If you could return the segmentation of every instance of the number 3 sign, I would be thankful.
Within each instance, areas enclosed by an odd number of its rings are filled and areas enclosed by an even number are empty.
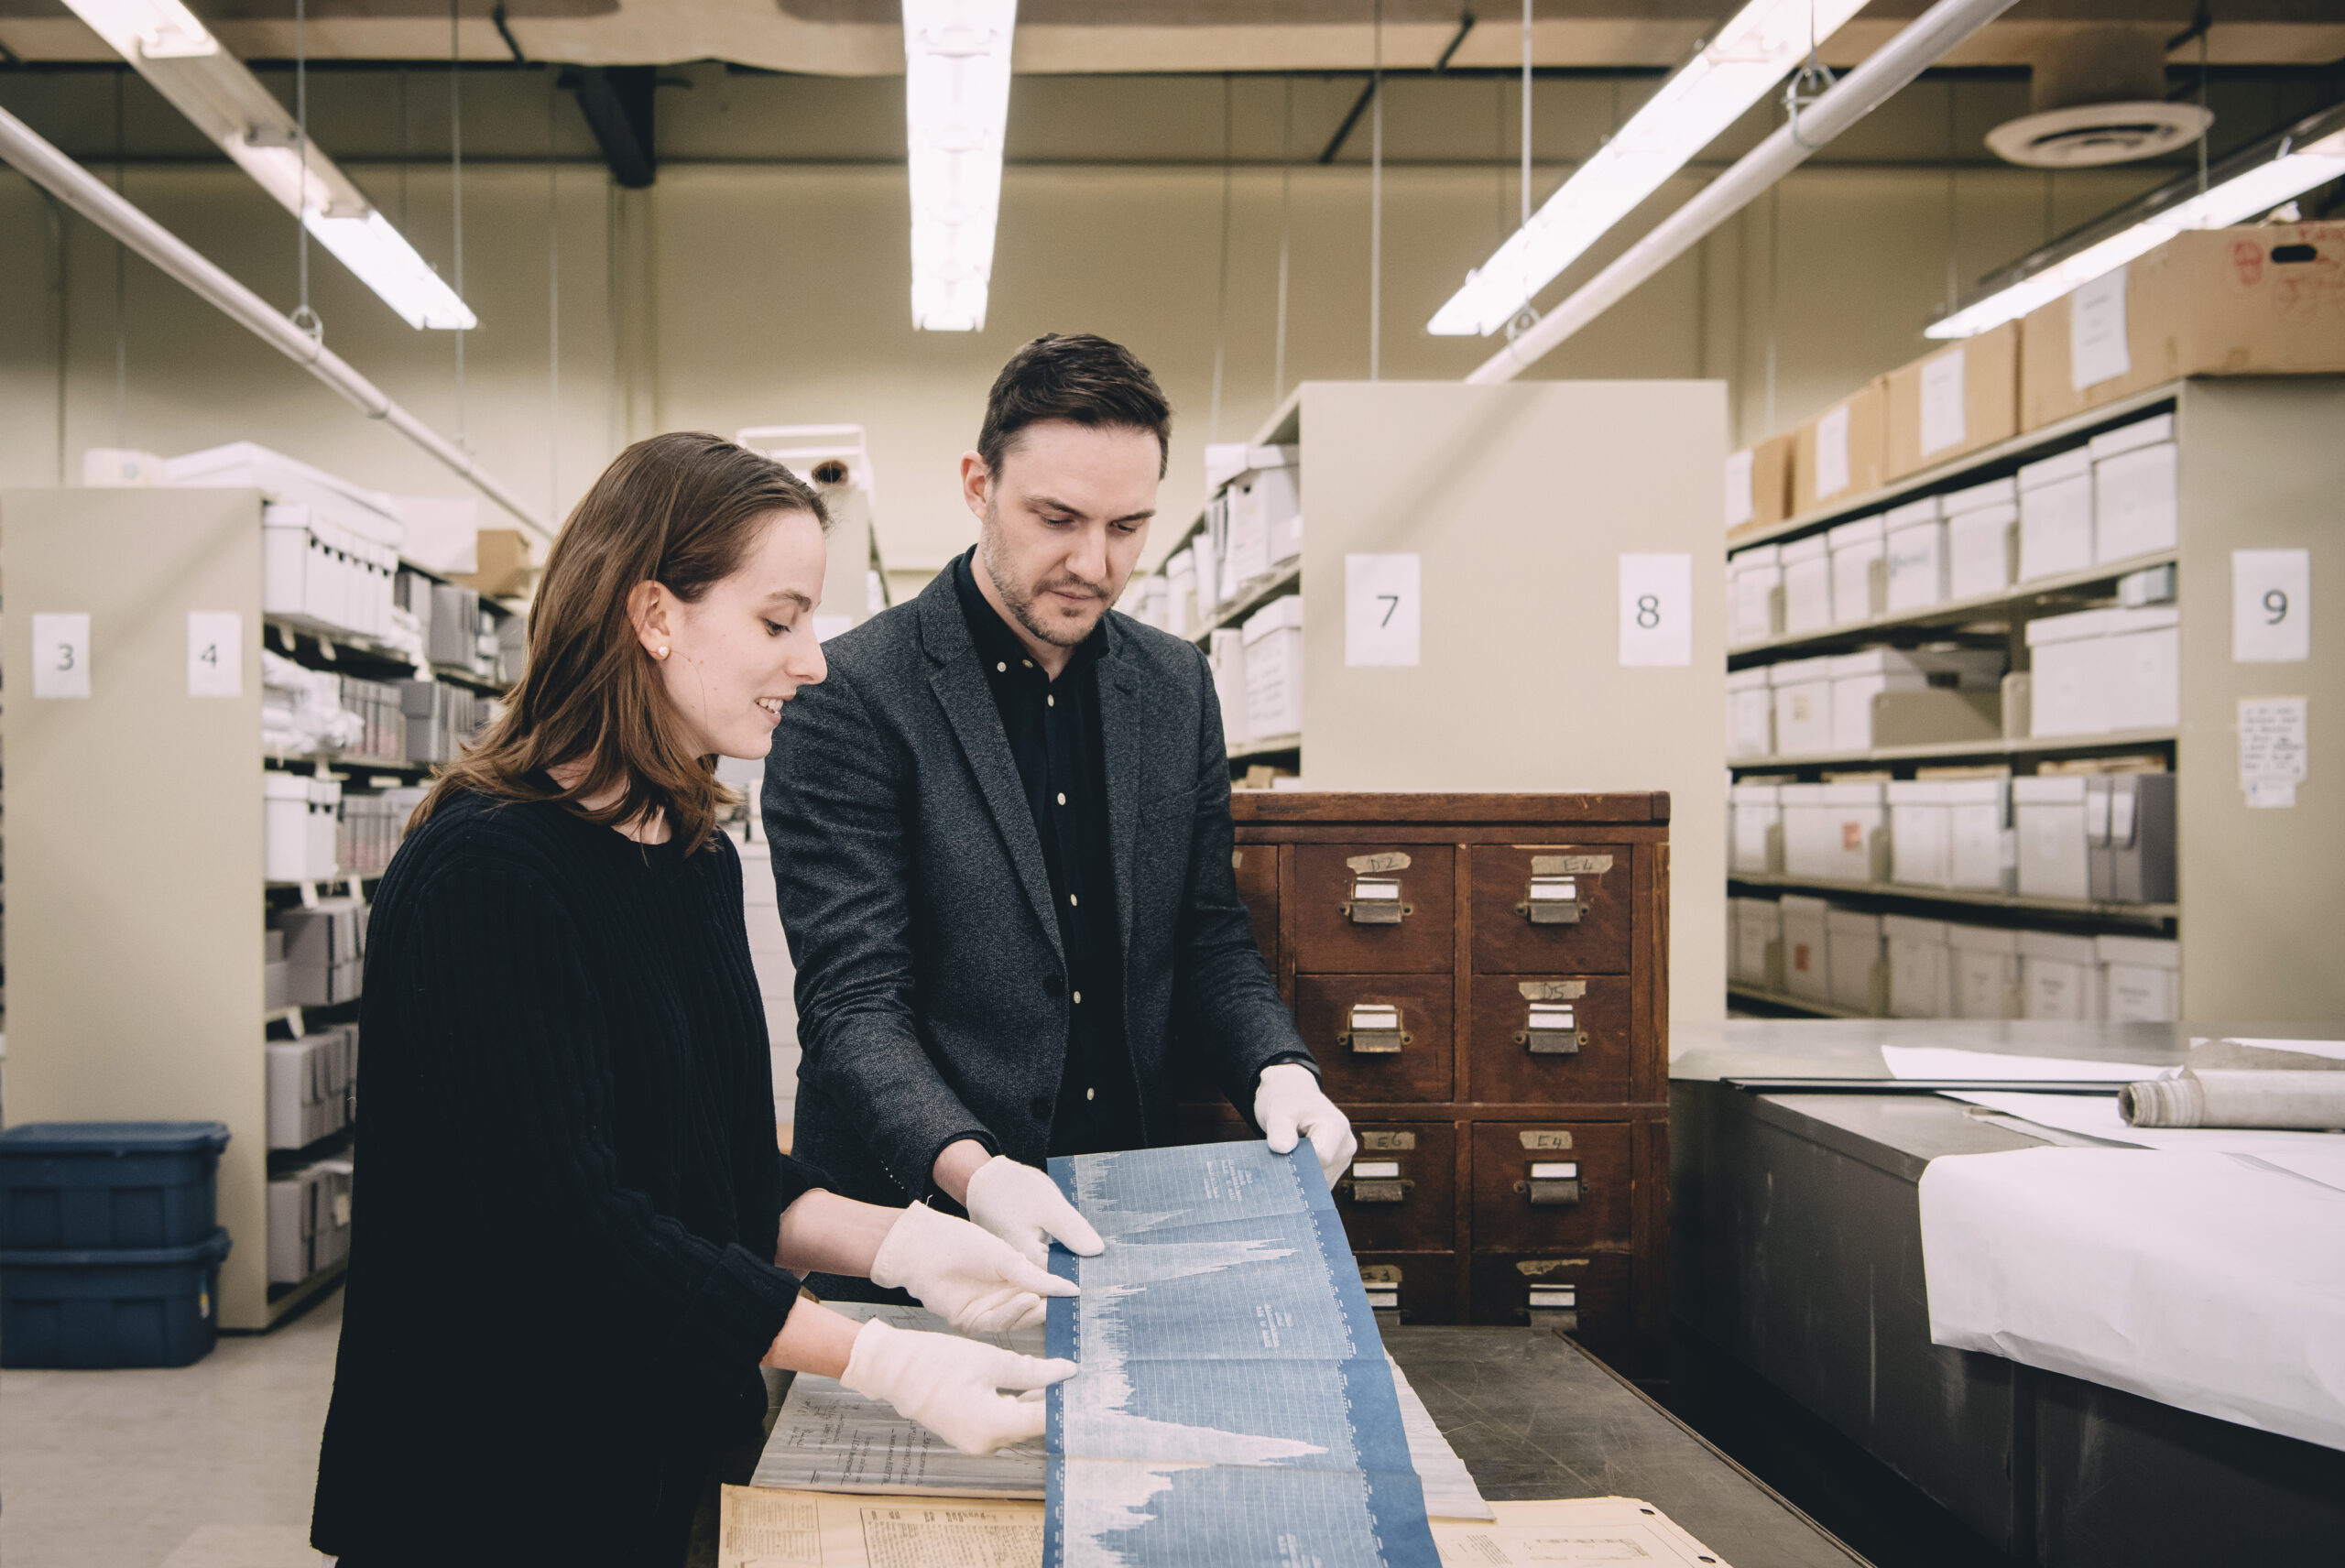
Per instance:
[[[91,617],[86,612],[36,613],[31,616],[32,635],[33,696],[37,699],[88,699],[91,695],[90,670]]]

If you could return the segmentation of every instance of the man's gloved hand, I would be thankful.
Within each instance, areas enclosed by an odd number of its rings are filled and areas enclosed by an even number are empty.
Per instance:
[[[1069,1203],[1046,1172],[997,1154],[969,1177],[965,1205],[973,1222],[1005,1241],[1039,1269],[1047,1267],[1049,1240],[1054,1238],[1080,1256],[1095,1256],[1104,1250],[1104,1243],[1093,1226]]]
[[[841,1382],[863,1397],[879,1399],[942,1436],[965,1454],[983,1456],[1015,1443],[1040,1438],[1045,1430],[1046,1408],[1040,1391],[1076,1373],[1073,1361],[1028,1357],[974,1340],[945,1334],[899,1330],[875,1318],[858,1331]],[[1027,1391],[1020,1398],[999,1392],[1003,1388]]]
[[[904,1289],[965,1334],[1000,1333],[1042,1323],[1047,1311],[1042,1297],[1075,1295],[1078,1287],[1030,1262],[1009,1244],[972,1223],[941,1214],[922,1204],[912,1204],[891,1226],[872,1262],[869,1278],[881,1287]]]
[[[1266,1066],[1259,1076],[1253,1110],[1254,1120],[1263,1130],[1271,1152],[1284,1154],[1295,1149],[1299,1134],[1309,1138],[1326,1180],[1331,1185],[1348,1166],[1358,1147],[1347,1116],[1322,1093],[1318,1078],[1308,1069],[1292,1062]]]

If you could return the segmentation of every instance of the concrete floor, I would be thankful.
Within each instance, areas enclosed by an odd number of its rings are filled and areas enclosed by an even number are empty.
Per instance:
[[[330,1396],[343,1301],[338,1289],[297,1319],[265,1335],[224,1337],[210,1356],[190,1367],[167,1370],[0,1372],[0,1563],[26,1568],[318,1568],[326,1562],[306,1543],[320,1439]]]

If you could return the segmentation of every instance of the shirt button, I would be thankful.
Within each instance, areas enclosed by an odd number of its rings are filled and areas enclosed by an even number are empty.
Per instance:
[[[1022,659],[1021,662],[1022,667],[1031,669],[1033,668],[1031,659]]]
[[[1066,795],[1063,792],[1059,792],[1056,797],[1057,805],[1064,806],[1066,803]]]
[[[1077,896],[1071,893],[1069,896],[1069,900],[1071,907],[1079,907],[1079,899]]]
[[[1005,662],[997,662],[997,672],[1006,672],[1007,666]]]
[[[1046,695],[1046,706],[1054,707],[1054,696]]]
[[[1096,1097],[1096,1089],[1090,1088],[1086,1088],[1085,1095],[1086,1102],[1093,1101]]]
[[[1073,993],[1072,1000],[1076,1005],[1080,1005],[1082,1001],[1082,993],[1078,990]]]

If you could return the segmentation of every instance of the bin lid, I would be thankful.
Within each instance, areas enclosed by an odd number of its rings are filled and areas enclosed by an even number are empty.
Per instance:
[[[115,1154],[190,1152],[207,1149],[216,1153],[229,1144],[231,1133],[226,1125],[218,1121],[125,1122],[60,1122],[26,1124],[0,1132],[0,1154]]]

